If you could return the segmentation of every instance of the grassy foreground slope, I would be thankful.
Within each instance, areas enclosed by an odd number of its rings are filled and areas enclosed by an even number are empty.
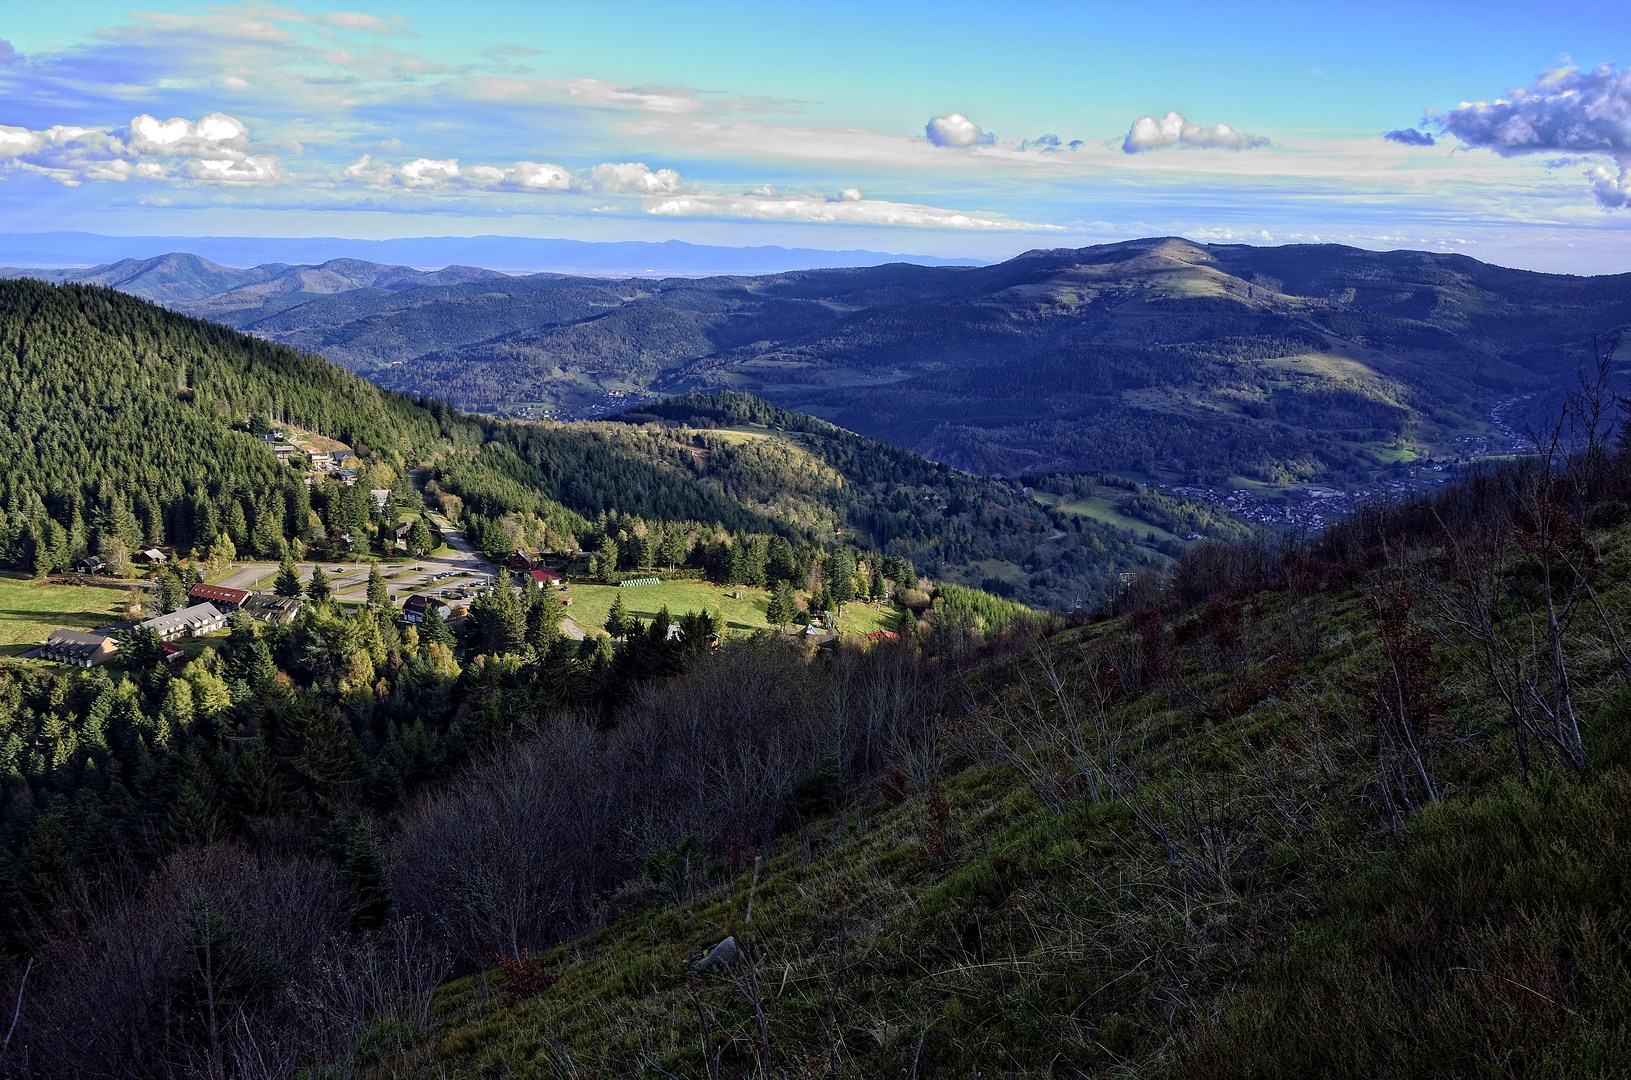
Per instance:
[[[1631,846],[1631,668],[1623,647],[1631,601],[1630,480],[1623,457],[1611,472],[1553,482],[1517,469],[1414,506],[1353,521],[1305,549],[1212,546],[1187,558],[1164,588],[1138,582],[1113,618],[1067,629],[1030,628],[954,663],[962,678],[932,737],[897,751],[873,788],[798,828],[757,865],[743,852],[718,883],[655,871],[611,909],[629,912],[589,938],[446,988],[414,1064],[453,1075],[910,1076],[1604,1076],[1631,1061],[1631,941],[1624,928]],[[1558,654],[1545,649],[1549,567],[1553,604],[1567,592],[1598,610],[1562,620]],[[689,961],[730,934],[744,954],[733,966],[696,969]],[[1560,723],[1566,701],[1579,728]]]

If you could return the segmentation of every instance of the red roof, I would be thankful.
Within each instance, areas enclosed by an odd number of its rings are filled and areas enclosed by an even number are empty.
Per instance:
[[[876,630],[868,634],[869,640],[876,641],[885,640],[898,642],[900,638],[898,633],[890,630]]]
[[[189,592],[189,598],[206,601],[225,603],[237,606],[243,605],[252,594],[246,590],[217,585],[197,584]]]
[[[562,577],[561,572],[551,569],[536,569],[529,572],[529,576],[535,581],[540,583],[560,581]]]

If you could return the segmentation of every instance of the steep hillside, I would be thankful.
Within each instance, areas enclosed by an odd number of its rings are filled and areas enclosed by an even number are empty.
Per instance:
[[[938,700],[962,703],[897,746],[880,772],[790,798],[784,839],[766,849],[684,843],[658,854],[608,909],[605,929],[444,988],[428,1025],[382,1052],[389,1066],[471,1077],[522,1068],[540,1075],[1173,1077],[1594,1075],[1616,1073],[1631,1051],[1631,945],[1620,926],[1631,888],[1631,746],[1624,734],[1631,537],[1624,524],[1631,462],[1622,455],[1611,471],[1575,470],[1554,482],[1533,469],[1513,469],[1397,512],[1370,514],[1303,548],[1213,547],[1189,556],[1167,583],[1141,582],[1105,620],[1069,629],[1037,628],[948,663]],[[1555,652],[1532,633],[1589,588],[1603,607],[1563,625]],[[1561,564],[1551,577],[1535,563],[1536,544]],[[723,813],[704,820],[707,838],[730,832]]]
[[[407,467],[446,442],[441,425],[429,411],[320,359],[172,313],[108,289],[0,281],[0,484],[4,488],[0,560],[40,573],[65,569],[112,538],[127,552],[143,546],[206,547],[225,528],[244,549],[254,524],[262,518],[264,543],[310,536],[309,499],[297,473],[277,460],[270,446],[249,432],[249,421],[273,419],[343,442],[402,476]]]
[[[276,313],[216,311],[244,329],[321,353],[395,388],[436,394],[466,406],[515,414],[598,415],[652,395],[699,389],[737,388],[974,471],[999,474],[1083,468],[1151,480],[1225,485],[1232,476],[1280,487],[1317,482],[1366,489],[1378,471],[1401,461],[1466,459],[1507,449],[1511,433],[1490,417],[1497,406],[1521,400],[1520,412],[1546,409],[1597,339],[1606,349],[1631,322],[1631,278],[1585,279],[1501,269],[1458,256],[1306,245],[1271,248],[1196,244],[1170,237],[1074,250],[1035,251],[995,266],[972,268],[893,265],[740,278],[619,282],[533,278],[387,294],[340,294]]]

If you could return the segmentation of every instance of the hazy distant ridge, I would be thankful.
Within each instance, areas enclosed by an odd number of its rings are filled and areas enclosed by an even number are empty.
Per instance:
[[[681,242],[599,242],[495,236],[410,238],[375,240],[331,238],[181,237],[174,236],[112,237],[76,232],[0,234],[0,266],[56,268],[101,266],[129,259],[145,260],[184,251],[223,266],[246,268],[269,264],[318,264],[341,258],[425,268],[464,264],[511,272],[553,272],[597,275],[672,274],[757,274],[807,268],[857,266],[905,260],[925,265],[978,265],[973,261],[855,249],[837,251],[769,246],[739,248]]]

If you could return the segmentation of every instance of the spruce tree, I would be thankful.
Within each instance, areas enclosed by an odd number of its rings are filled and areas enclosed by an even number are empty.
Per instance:
[[[621,592],[614,599],[613,605],[604,624],[605,631],[614,638],[622,638],[626,632],[628,619]]]
[[[290,556],[285,555],[274,583],[274,590],[275,594],[282,597],[293,598],[301,595],[302,587],[298,569]]]
[[[311,577],[306,587],[306,594],[308,598],[317,603],[327,603],[331,598],[331,591],[327,575],[320,565],[314,565]]]
[[[390,599],[389,592],[378,563],[373,563],[370,568],[366,594],[367,604],[371,607],[377,609],[384,609],[390,605]]]

